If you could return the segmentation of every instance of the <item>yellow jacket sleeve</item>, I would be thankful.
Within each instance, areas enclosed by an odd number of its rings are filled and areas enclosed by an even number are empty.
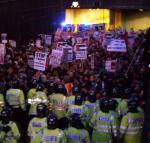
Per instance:
[[[19,100],[21,108],[23,109],[21,110],[26,110],[25,100],[23,91],[21,89],[20,91]]]
[[[127,116],[124,116],[122,119],[120,127],[120,136],[122,137],[125,133],[128,127],[128,120]]]

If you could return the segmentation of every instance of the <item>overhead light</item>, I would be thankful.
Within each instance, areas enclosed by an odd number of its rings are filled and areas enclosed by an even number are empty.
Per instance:
[[[140,12],[143,12],[143,9],[139,9]]]
[[[72,3],[71,8],[80,8],[79,2],[76,0],[74,0]]]
[[[66,26],[66,22],[62,22],[61,25],[62,26]]]

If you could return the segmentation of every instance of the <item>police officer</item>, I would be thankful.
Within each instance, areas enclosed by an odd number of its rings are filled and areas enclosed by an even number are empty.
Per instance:
[[[66,138],[65,134],[62,130],[58,128],[57,123],[58,122],[57,117],[54,113],[50,113],[47,118],[47,128],[44,128],[41,139],[38,143],[40,142],[45,143],[66,143]]]
[[[80,115],[81,118],[83,123],[85,124],[85,112],[83,106],[82,102],[83,104],[83,98],[82,94],[78,93],[75,97],[75,104],[70,105],[67,112],[66,116],[69,118],[70,118],[72,114],[76,113]]]
[[[119,92],[121,99],[118,103],[117,111],[120,117],[122,118],[122,116],[123,116],[127,113],[128,109],[128,99],[131,93],[131,89],[130,88],[126,88],[124,91],[124,93],[120,88],[120,92]]]
[[[18,139],[19,141],[20,135],[20,134],[17,126],[15,122],[11,121],[12,110],[9,108],[4,108],[1,113],[0,129],[0,142],[3,143],[17,143]]]
[[[116,110],[117,106],[118,106],[118,102],[114,99],[110,99],[109,102],[109,107],[110,111],[109,112],[112,116],[113,120],[116,121],[117,131],[117,133],[119,133],[119,131],[120,119],[118,114]],[[119,134],[117,134],[117,135],[118,135]]]
[[[25,101],[24,92],[20,89],[19,88],[18,82],[17,79],[13,79],[15,80],[11,80],[9,83],[10,87],[11,88],[7,90],[6,95],[6,100],[9,106],[12,108],[13,112],[13,117],[12,117],[14,121],[18,122],[22,122],[20,120],[20,116],[23,116],[23,114],[26,109]]]
[[[32,111],[31,111],[33,107],[30,107],[35,105],[30,103],[33,103],[31,102],[33,97],[34,97],[34,96],[36,92],[37,80],[36,79],[32,79],[31,83],[30,88],[27,94],[28,104],[28,109],[30,110],[29,114],[31,119],[33,115],[34,116],[32,113]]]
[[[89,90],[88,96],[88,100],[86,101],[85,102],[83,106],[85,112],[86,118],[86,122],[88,126],[90,120],[93,115],[93,113],[95,113],[98,108],[97,109],[96,98],[96,94],[92,89],[90,92]]]
[[[36,113],[37,109],[36,111],[37,104],[42,103],[48,104],[46,103],[48,102],[46,94],[44,90],[45,89],[43,84],[41,83],[37,83],[36,88],[36,92],[31,96],[30,97],[28,100],[28,104],[30,104],[31,105],[29,111],[29,115],[32,117],[36,116],[37,112]]]
[[[123,116],[120,127],[120,134],[121,142],[124,143],[141,143],[142,134],[144,118],[144,114],[141,112],[137,110],[138,105],[136,100],[132,99],[128,101],[128,113],[124,116]]]
[[[73,86],[72,91],[73,95],[67,97],[67,107],[68,109],[70,105],[75,104],[75,95],[77,95],[78,94],[80,90],[77,83],[74,83]]]
[[[60,86],[58,83],[57,88],[57,89],[54,94],[53,94],[49,96],[49,100],[52,111],[57,115],[58,119],[60,119],[64,117],[65,117],[66,113],[66,108],[67,106],[66,101],[66,96],[62,93],[64,93],[64,88],[61,83]]]
[[[71,126],[67,129],[65,130],[67,139],[67,143],[90,143],[90,139],[89,134],[87,130],[85,130],[83,125],[79,114],[75,113],[73,115],[72,113],[71,120]]]
[[[28,128],[28,135],[30,138],[30,143],[38,143],[39,139],[40,141],[41,135],[42,133],[44,128],[46,127],[46,116],[47,106],[43,103],[39,103],[37,106],[37,117],[34,117],[30,122]]]
[[[116,140],[117,132],[116,123],[113,119],[109,112],[109,99],[106,97],[104,97],[100,99],[100,109],[102,110],[95,113],[94,114],[92,118],[91,117],[90,125],[93,129],[92,136],[92,142],[97,143],[112,143],[113,139]]]

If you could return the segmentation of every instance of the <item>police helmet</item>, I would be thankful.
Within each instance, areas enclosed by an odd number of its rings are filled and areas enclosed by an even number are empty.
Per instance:
[[[108,97],[108,93],[106,89],[105,89],[103,90],[102,91],[102,96],[104,97]]]
[[[72,127],[74,127],[78,129],[82,129],[84,127],[81,120],[80,115],[77,113],[75,113],[71,115],[71,123]]]
[[[37,109],[37,117],[42,118],[46,116],[47,106],[43,103],[39,103],[37,106],[36,111]]]
[[[18,83],[19,83],[17,78],[15,78],[9,81],[9,88],[18,88]]]
[[[96,95],[95,91],[91,90],[90,92],[89,90],[88,99],[89,101],[93,103],[96,101]]]
[[[6,88],[6,82],[2,81],[1,83],[0,81],[0,94],[5,94]]]
[[[76,93],[75,100],[75,105],[82,105],[83,99],[83,98],[82,94],[78,93],[77,95]]]
[[[130,98],[132,99],[129,99],[128,103],[128,107],[129,111],[133,112],[137,111],[138,103],[137,99],[136,99]]]
[[[47,81],[47,86],[46,84],[48,95],[50,95],[55,92],[56,87],[54,82],[52,81]]]
[[[50,113],[47,118],[47,128],[50,129],[56,129],[57,127],[58,120],[56,115],[54,113]]]
[[[34,88],[36,88],[37,84],[37,80],[36,79],[32,79],[31,83],[31,87]]]
[[[109,112],[109,98],[107,97],[103,97],[101,98],[99,104],[100,102],[100,109],[104,112]]]
[[[11,108],[5,107],[4,108],[1,112],[1,116],[2,124],[8,124],[11,119],[12,115],[12,110],[10,109]]]
[[[117,107],[118,103],[115,99],[110,99],[109,102],[109,109],[115,111]]]
[[[76,95],[79,91],[79,89],[78,85],[74,85],[72,89],[73,95]]]
[[[57,93],[59,93],[66,94],[67,92],[63,84],[62,85],[61,83],[57,85]]]
[[[43,91],[44,89],[44,85],[42,83],[38,83],[36,86],[36,91]]]

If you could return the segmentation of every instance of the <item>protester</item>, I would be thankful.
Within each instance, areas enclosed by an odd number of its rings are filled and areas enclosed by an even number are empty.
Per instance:
[[[143,38],[144,33],[141,31],[137,33],[132,29],[129,33],[125,32],[122,28],[114,29],[108,31],[103,29],[96,28],[96,30],[93,28],[86,31],[82,31],[75,33],[68,32],[73,40],[66,40],[63,36],[65,32],[60,31],[55,36],[56,39],[44,48],[42,44],[38,50],[34,41],[30,42],[26,45],[21,45],[13,48],[9,43],[4,45],[5,51],[4,60],[0,66],[0,111],[6,106],[9,106],[13,111],[13,121],[16,121],[22,137],[26,137],[27,124],[33,117],[37,116],[36,110],[37,104],[44,102],[48,107],[49,113],[54,112],[56,117],[59,122],[58,126],[53,129],[49,126],[44,130],[46,134],[43,134],[43,141],[47,136],[47,132],[51,132],[51,130],[60,131],[56,128],[58,127],[62,128],[65,118],[71,118],[72,114],[76,113],[80,114],[80,117],[84,126],[83,129],[88,130],[93,141],[115,141],[119,138],[118,134],[119,123],[124,124],[124,119],[130,110],[128,107],[128,101],[132,96],[136,97],[138,103],[138,107],[137,111],[143,114],[143,110],[145,105],[146,94],[149,68],[148,53],[148,48],[149,38],[146,33],[146,41]],[[111,136],[113,131],[102,128],[101,121],[96,124],[95,123],[97,116],[102,116],[105,115],[109,118],[117,118],[115,123],[116,129]],[[107,111],[103,110],[103,101],[99,106],[99,101],[102,98],[109,98],[111,104],[108,104]],[[98,134],[96,126],[99,123],[100,129],[104,135],[105,140],[102,140],[94,134]],[[121,130],[120,138],[124,140],[124,137],[129,135]],[[120,49],[113,46],[112,41],[123,46]],[[104,130],[108,130],[109,134],[106,140]],[[61,130],[63,137],[63,141],[67,141],[65,135]],[[22,142],[26,142],[26,138],[22,138]],[[114,103],[114,98],[119,104]],[[109,51],[108,50],[109,45],[111,45]],[[147,56],[145,58],[142,53]],[[78,37],[81,40],[77,40]],[[91,132],[93,128],[93,134]],[[53,119],[56,118],[52,116]]]

